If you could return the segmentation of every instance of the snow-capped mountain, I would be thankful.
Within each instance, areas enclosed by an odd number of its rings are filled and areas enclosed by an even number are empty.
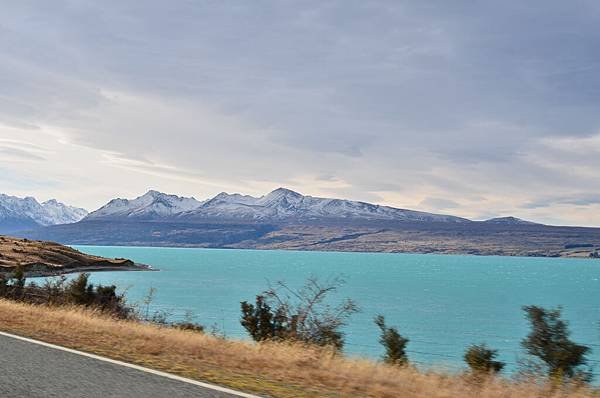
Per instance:
[[[31,197],[21,198],[4,194],[0,194],[0,230],[5,232],[8,231],[43,226],[72,223],[79,221],[87,215],[87,211],[83,209],[65,205],[53,199],[40,204],[35,198]]]
[[[131,200],[118,198],[112,200],[104,206],[88,215],[84,220],[117,219],[127,218],[136,219],[156,219],[167,218],[199,208],[204,203],[192,198],[181,197],[174,195],[170,195],[151,190],[145,194],[137,198]]]
[[[377,205],[356,201],[305,196],[285,188],[279,188],[266,195],[258,197],[236,194],[221,193],[203,203],[191,198],[186,198],[150,191],[144,195],[133,200],[121,199],[114,199],[98,210],[89,214],[84,220],[119,219],[166,219],[179,221],[224,220],[259,221],[268,222],[328,220],[369,220],[392,221],[465,222],[471,222],[463,218],[445,215],[441,215]]]
[[[3,194],[0,194],[0,204],[9,211],[10,211],[13,217],[17,217],[25,220],[27,219],[32,220],[38,224],[43,225],[50,225],[51,223],[46,212],[42,206],[35,198],[31,197],[20,198]]]
[[[394,208],[356,201],[306,196],[284,188],[279,188],[259,198],[234,194],[222,193],[207,201],[199,208],[181,215],[181,217],[192,218],[223,218],[253,220],[270,221],[302,220],[337,219],[352,220],[350,219],[371,220],[406,221],[468,222],[468,220],[457,217]]]
[[[57,224],[65,224],[74,223],[79,221],[85,217],[88,213],[88,211],[84,209],[66,205],[54,199],[49,199],[51,200],[46,201],[41,204],[46,211],[52,221],[52,225]]]

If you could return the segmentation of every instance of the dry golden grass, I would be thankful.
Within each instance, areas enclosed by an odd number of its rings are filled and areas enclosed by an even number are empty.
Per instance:
[[[351,359],[333,355],[329,352],[297,345],[270,343],[257,344],[216,338],[212,336],[115,319],[79,308],[53,308],[23,304],[0,300],[0,330],[129,362],[266,396],[281,397],[380,397],[437,398],[455,397],[468,398],[514,398],[518,397],[537,398],[578,398],[599,397],[594,391],[584,388],[557,391],[532,383],[513,383],[500,378],[492,378],[481,383],[474,383],[469,377],[430,372],[424,373],[411,368],[394,368],[366,360]]]

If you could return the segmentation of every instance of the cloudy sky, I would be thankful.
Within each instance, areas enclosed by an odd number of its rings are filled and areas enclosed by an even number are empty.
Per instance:
[[[0,21],[0,192],[44,200],[51,197],[93,210],[114,197],[136,197],[151,188],[203,199],[222,191],[260,195],[281,185],[311,195],[340,197],[480,219],[508,214],[541,222],[600,226],[600,1],[326,1],[43,1],[3,0]]]

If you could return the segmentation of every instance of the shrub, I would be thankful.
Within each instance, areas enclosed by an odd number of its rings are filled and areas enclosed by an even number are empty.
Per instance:
[[[344,334],[340,331],[351,315],[359,310],[352,300],[346,299],[338,306],[332,307],[326,303],[326,298],[343,284],[343,280],[336,278],[323,284],[315,278],[309,278],[303,288],[296,290],[291,289],[284,282],[278,282],[275,288],[271,288],[256,297],[254,305],[245,301],[241,303],[241,324],[255,341],[272,340],[294,340],[322,346],[330,346],[340,351],[344,344]]]
[[[115,286],[95,286],[88,282],[89,274],[82,273],[68,283],[64,276],[54,279],[49,279],[41,286],[33,282],[26,285],[25,273],[21,267],[17,267],[9,281],[0,277],[0,297],[37,304],[63,305],[67,304],[82,305],[96,308],[121,318],[132,318],[134,309],[126,305],[124,295],[117,295]]]
[[[189,322],[175,322],[171,324],[172,327],[177,329],[195,332],[202,333],[204,332],[204,326],[195,323]]]
[[[498,373],[504,368],[505,364],[502,362],[494,360],[498,354],[497,350],[489,349],[485,344],[473,345],[466,350],[463,358],[473,373]]]
[[[26,279],[24,269],[22,265],[20,265],[15,268],[12,276],[13,282],[13,286],[17,287],[21,289],[25,286]]]
[[[242,313],[241,324],[255,341],[261,341],[276,338],[274,337],[285,338],[282,334],[283,328],[274,320],[275,316],[270,306],[266,302],[264,295],[257,295],[255,301],[255,305],[251,304],[245,301],[241,303],[241,311]]]
[[[581,369],[587,363],[586,354],[590,351],[589,347],[578,344],[569,339],[570,333],[567,322],[561,319],[561,308],[547,309],[536,306],[526,306],[522,307],[531,325],[531,332],[521,343],[529,354],[541,360],[545,365],[550,379],[561,382],[567,379],[589,380],[590,373]]]
[[[107,311],[122,317],[128,317],[132,313],[132,309],[126,306],[124,297],[116,294],[116,285],[107,286],[99,285],[95,286],[89,282],[89,273],[82,273],[68,283],[64,289],[64,295],[67,303],[94,307],[103,311]]]
[[[90,286],[92,291],[88,291],[88,284],[89,274],[85,273],[82,273],[68,283],[66,287],[64,292],[68,301],[72,303],[80,305],[88,305],[93,294],[93,286]]]
[[[178,329],[183,330],[200,333],[204,333],[204,326],[195,322],[194,319],[195,317],[192,312],[192,311],[185,311],[184,319],[181,321],[171,323],[171,327]]]
[[[408,360],[405,349],[409,339],[402,337],[396,328],[386,326],[384,315],[378,315],[374,320],[375,324],[381,329],[381,336],[379,341],[385,349],[385,353],[383,359],[385,363],[396,365],[404,365],[408,363]]]
[[[22,265],[18,265],[13,271],[7,279],[4,274],[0,274],[0,297],[8,298],[13,299],[22,299],[24,295],[24,291],[26,286],[26,281],[24,269]]]
[[[9,285],[8,281],[3,274],[0,273],[0,297],[6,297],[9,289]]]

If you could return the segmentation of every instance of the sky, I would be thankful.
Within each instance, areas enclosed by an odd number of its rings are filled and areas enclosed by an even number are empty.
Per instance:
[[[150,189],[204,199],[223,191],[260,195],[282,186],[313,196],[338,197],[478,219],[510,215],[550,224],[600,226],[600,2],[594,0],[546,1],[320,1],[62,1],[4,0],[0,22],[0,192],[44,200],[52,198],[93,211],[114,197],[135,198]]]

